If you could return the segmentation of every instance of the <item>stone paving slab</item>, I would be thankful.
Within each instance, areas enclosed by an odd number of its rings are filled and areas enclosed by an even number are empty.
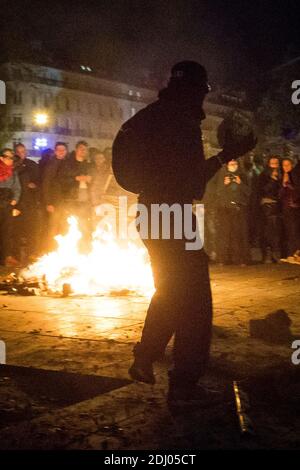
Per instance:
[[[233,378],[255,377],[259,374],[266,374],[276,370],[287,370],[291,365],[291,344],[274,345],[249,337],[249,320],[261,318],[277,308],[285,308],[292,321],[292,333],[300,338],[300,266],[286,265],[275,266],[227,267],[212,267],[211,272],[214,303],[214,328],[211,364],[207,380],[216,381],[226,390],[227,397],[223,405],[212,410],[201,410],[194,415],[174,417],[165,404],[167,378],[166,371],[171,362],[171,355],[169,347],[165,358],[155,365],[158,383],[155,387],[135,383],[77,404],[4,429],[0,433],[0,448],[134,449],[187,448],[193,444],[200,448],[264,448],[289,446],[294,449],[300,442],[300,422],[293,422],[293,429],[283,420],[259,409],[256,414],[261,434],[260,438],[245,444],[239,436],[232,399],[229,395]],[[0,338],[6,341],[8,363],[23,366],[124,378],[128,378],[127,371],[131,358],[133,344],[139,338],[149,299],[116,297],[79,298],[16,297],[0,295]]]

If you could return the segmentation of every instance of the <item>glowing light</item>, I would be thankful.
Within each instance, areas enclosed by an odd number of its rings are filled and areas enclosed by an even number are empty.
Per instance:
[[[34,117],[35,124],[40,125],[38,126],[46,125],[48,121],[48,115],[45,113],[37,113]]]
[[[49,289],[53,292],[62,292],[64,284],[69,284],[74,294],[94,295],[119,293],[126,294],[134,293],[145,296],[151,296],[154,290],[151,267],[147,257],[147,252],[143,247],[131,242],[121,245],[114,238],[110,230],[96,229],[92,238],[92,248],[88,254],[81,254],[78,247],[81,237],[81,233],[78,228],[78,222],[74,216],[68,218],[69,229],[66,235],[59,235],[55,238],[58,244],[57,250],[49,253],[38,259],[36,263],[21,272],[21,276],[25,279],[32,279],[45,280]]]
[[[48,142],[46,138],[36,138],[34,141],[34,149],[39,150],[41,148],[46,148],[48,146]]]

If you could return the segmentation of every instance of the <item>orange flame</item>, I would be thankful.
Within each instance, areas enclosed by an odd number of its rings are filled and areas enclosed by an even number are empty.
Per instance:
[[[82,236],[76,218],[72,216],[68,218],[69,229],[66,235],[59,235],[55,237],[58,244],[58,249],[43,256],[23,271],[20,275],[25,279],[45,279],[49,290],[53,292],[62,292],[64,284],[69,284],[73,294],[96,295],[123,291],[140,295],[151,296],[154,291],[153,278],[150,264],[147,258],[147,253],[143,246],[139,246],[135,243],[127,242],[125,247],[120,245],[110,230],[96,229],[92,237],[92,248],[88,254],[80,254],[78,246]]]

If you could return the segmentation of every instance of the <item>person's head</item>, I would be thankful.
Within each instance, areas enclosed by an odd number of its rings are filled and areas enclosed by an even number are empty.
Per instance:
[[[20,143],[18,143],[15,148],[15,152],[16,156],[23,160],[27,157],[27,150],[24,144]]]
[[[275,156],[271,156],[268,161],[268,167],[271,169],[279,169],[280,164],[280,160],[279,157]]]
[[[238,170],[239,166],[239,165],[237,160],[230,160],[227,164],[227,169],[230,173],[234,173]]]
[[[260,168],[263,169],[264,167],[264,160],[263,155],[255,154],[254,157],[254,162],[255,166]]]
[[[13,166],[14,162],[14,154],[13,150],[9,148],[6,148],[2,150],[0,158],[3,163],[7,166]]]
[[[253,168],[254,164],[254,152],[250,152],[244,156],[242,160],[242,164],[244,168],[246,171],[250,171]]]
[[[282,161],[282,169],[284,173],[288,173],[292,171],[293,167],[293,160],[289,158],[284,158]]]
[[[55,145],[54,152],[55,158],[59,160],[62,160],[66,158],[68,151],[67,145],[63,142],[57,142]]]
[[[182,108],[184,112],[188,112],[193,119],[200,120],[205,119],[205,114],[203,110],[203,102],[206,95],[210,90],[206,69],[200,64],[194,61],[183,61],[174,65],[171,70],[171,76],[166,89],[162,90],[160,93],[160,98],[165,98],[175,103]]]
[[[88,155],[88,146],[87,142],[83,141],[78,141],[75,147],[75,159],[79,161],[83,161],[87,159]]]
[[[106,159],[104,153],[99,151],[100,152],[95,153],[93,156],[92,160],[96,167],[103,167],[106,163]]]

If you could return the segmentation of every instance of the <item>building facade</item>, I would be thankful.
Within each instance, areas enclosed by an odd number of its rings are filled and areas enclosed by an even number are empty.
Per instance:
[[[55,68],[22,63],[4,63],[0,68],[0,78],[5,82],[7,95],[6,103],[7,111],[1,125],[2,130],[5,128],[9,137],[6,146],[12,146],[18,142],[24,143],[32,155],[36,155],[45,148],[53,148],[56,141],[65,141],[71,150],[78,140],[86,140],[91,147],[96,147],[102,150],[111,146],[114,137],[121,124],[155,98],[155,92],[149,89],[145,89],[119,82],[107,80],[91,75],[87,69],[76,72],[63,71]]]
[[[103,150],[111,146],[115,135],[122,123],[128,119],[145,106],[156,99],[157,91],[111,80],[104,79],[94,75],[90,67],[80,66],[78,72],[60,70],[56,68],[24,63],[10,62],[0,65],[0,79],[5,81],[7,96],[5,108],[6,112],[0,124],[0,131],[7,133],[7,140],[4,145],[11,147],[20,142],[25,144],[31,155],[38,156],[44,148],[53,148],[56,141],[65,141],[68,145],[72,150],[78,140],[86,140],[90,146]],[[227,94],[219,89],[208,95],[205,104],[206,118],[202,125],[204,145],[207,157],[218,151],[218,145],[216,131],[223,118],[234,109],[243,107],[244,98],[235,94]],[[2,147],[4,143],[2,138]]]

